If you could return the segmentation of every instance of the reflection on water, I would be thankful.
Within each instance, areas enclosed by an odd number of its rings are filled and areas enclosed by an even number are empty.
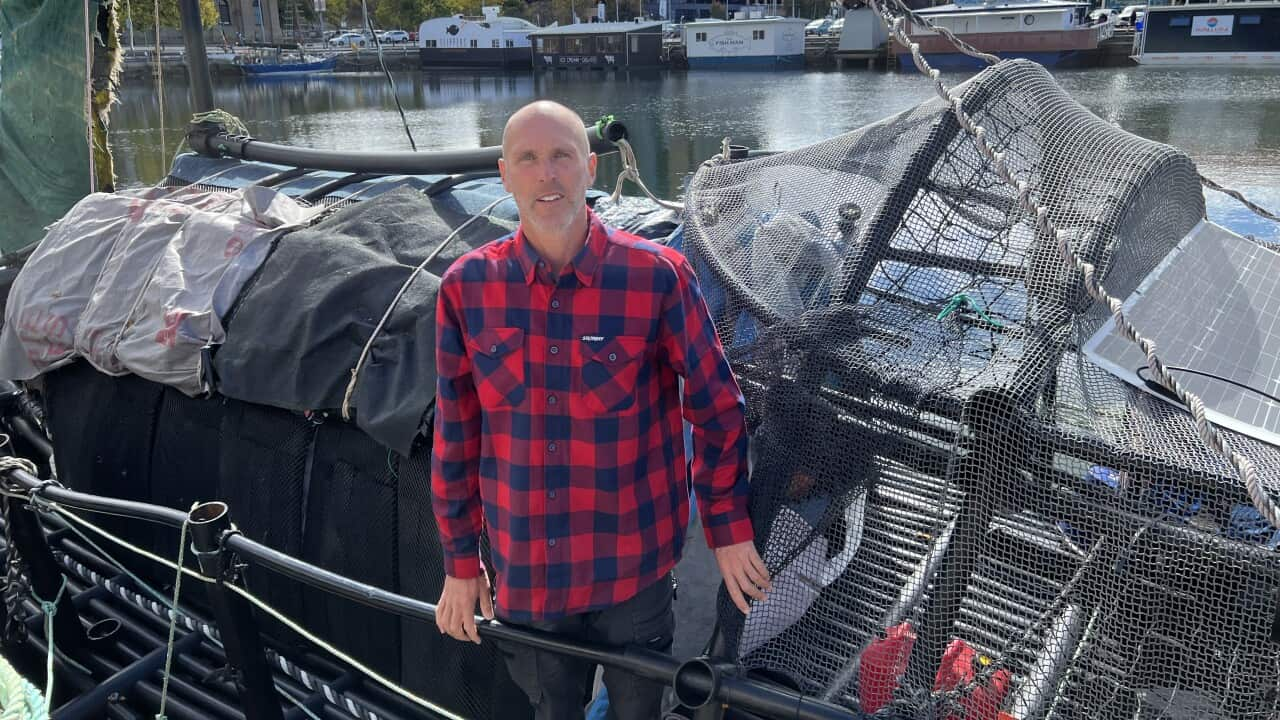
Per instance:
[[[537,74],[407,73],[394,75],[395,86],[419,149],[454,149],[499,143],[505,117],[530,100],[546,96],[575,108],[587,119],[613,113],[628,124],[646,182],[663,196],[675,195],[689,173],[718,150],[722,137],[756,148],[792,149],[848,131],[912,106],[933,96],[924,78],[908,73],[823,72],[769,73],[715,71],[658,73],[553,73]],[[1191,155],[1204,174],[1245,192],[1267,207],[1280,207],[1280,74],[1259,69],[1192,69],[1127,68],[1061,72],[1056,78],[1073,97],[1104,119],[1138,135],[1177,146]],[[255,137],[268,141],[330,149],[365,150],[409,149],[391,91],[382,74],[340,74],[332,76],[264,81],[215,81],[214,104],[240,117]],[[161,107],[150,81],[125,86],[112,117],[112,141],[122,186],[153,182],[162,177],[174,153],[182,146],[181,127],[191,112],[185,83],[165,80],[163,145],[161,141]],[[1210,216],[1240,231],[1280,241],[1280,228],[1255,218],[1226,197],[1209,194]],[[611,189],[618,165],[607,157],[601,162],[598,187]]]

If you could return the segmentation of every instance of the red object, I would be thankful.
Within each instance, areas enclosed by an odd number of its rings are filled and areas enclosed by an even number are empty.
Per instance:
[[[859,672],[859,700],[862,711],[868,714],[875,713],[891,701],[894,692],[906,671],[909,659],[917,637],[910,623],[904,622],[887,630],[885,637],[872,642],[862,654]]]
[[[718,548],[754,539],[748,510],[747,455],[743,397],[728,363],[690,263],[678,251],[608,227],[588,211],[587,243],[556,278],[521,231],[462,255],[440,279],[436,320],[437,391],[432,464],[432,498],[447,574],[459,579],[479,576],[479,532],[486,525],[497,575],[497,613],[517,623],[549,619],[614,606],[661,578],[676,563],[690,515],[682,420],[693,424],[692,480],[709,547]],[[678,378],[684,377],[683,399],[678,392]]]
[[[1000,669],[984,682],[974,687],[957,700],[964,709],[964,714],[951,713],[946,717],[950,720],[998,720],[1002,703],[1010,688],[1011,674],[1007,669]],[[934,681],[933,690],[937,692],[950,690],[967,685],[972,682],[978,673],[978,653],[962,639],[954,639],[945,651]]]

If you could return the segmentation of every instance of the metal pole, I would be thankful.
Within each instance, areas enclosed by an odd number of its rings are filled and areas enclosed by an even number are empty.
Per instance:
[[[198,4],[198,0],[179,0],[179,7],[193,109],[196,112],[207,112],[214,108],[207,54]]]
[[[226,589],[225,583],[236,583],[240,572],[234,554],[225,547],[224,538],[232,532],[227,506],[220,502],[208,502],[195,507],[189,515],[192,544],[203,574],[218,581],[209,587],[209,597],[216,622],[220,630],[228,663],[239,672],[244,689],[240,699],[247,720],[283,720],[283,715],[275,691],[273,676],[265,655],[260,634],[255,622],[251,606],[244,598]]]

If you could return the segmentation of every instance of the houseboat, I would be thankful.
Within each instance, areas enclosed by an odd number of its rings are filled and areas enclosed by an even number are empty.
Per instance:
[[[525,19],[501,16],[497,6],[483,6],[481,16],[467,16],[460,14],[426,20],[419,26],[418,43],[422,67],[516,68],[530,66],[530,48],[529,33],[539,28]]]
[[[1184,1],[1178,4],[1148,7],[1142,29],[1135,39],[1134,60],[1141,64],[1158,65],[1280,65],[1280,2],[1247,2],[1192,3]]]
[[[702,19],[684,25],[684,40],[686,55],[690,68],[718,67],[785,67],[802,68],[804,64],[804,30],[808,20],[801,18],[763,17],[759,12],[738,12],[732,20]]]
[[[529,33],[534,67],[541,69],[572,68],[591,69],[631,69],[656,68],[662,65],[662,22],[637,21],[631,22],[594,22],[544,28]]]
[[[972,46],[982,51],[1005,57],[1027,58],[1047,67],[1069,64],[1086,65],[1097,60],[1099,43],[1113,35],[1115,25],[1109,21],[1094,22],[1089,16],[1090,5],[1086,2],[1065,2],[1061,0],[1011,0],[1003,2],[988,0],[958,0],[954,3],[915,11],[916,15],[934,26],[947,29]],[[958,52],[948,39],[930,29],[925,22],[911,22],[910,35],[935,67],[978,67],[982,62]],[[895,50],[901,66],[910,67],[913,63],[909,49],[895,41]]]

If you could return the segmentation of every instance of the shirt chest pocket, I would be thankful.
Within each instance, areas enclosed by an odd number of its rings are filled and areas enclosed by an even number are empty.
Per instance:
[[[526,390],[524,331],[520,328],[485,328],[467,341],[471,349],[474,382],[481,405],[488,408],[518,406],[524,401]]]
[[[597,342],[583,342],[583,361],[579,374],[581,395],[588,409],[597,413],[620,412],[634,407],[636,403],[637,383],[644,360],[647,341],[644,337],[619,336],[608,340]]]

